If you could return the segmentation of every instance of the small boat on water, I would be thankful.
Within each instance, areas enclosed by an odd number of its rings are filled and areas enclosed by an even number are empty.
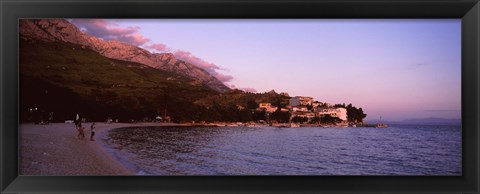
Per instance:
[[[375,126],[375,128],[387,128],[388,126],[386,124],[382,123],[377,123]]]
[[[375,128],[386,128],[389,126],[385,125],[387,124],[381,123],[382,118],[380,115],[380,122],[375,125]]]

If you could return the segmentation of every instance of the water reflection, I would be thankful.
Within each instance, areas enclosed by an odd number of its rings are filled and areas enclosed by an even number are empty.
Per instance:
[[[127,160],[154,174],[181,175],[391,175],[461,175],[461,131],[459,126],[433,126],[427,127],[393,126],[385,129],[365,128],[286,128],[264,127],[259,128],[237,127],[155,127],[123,128],[110,131],[108,135],[111,139],[108,144],[117,149],[129,153]]]

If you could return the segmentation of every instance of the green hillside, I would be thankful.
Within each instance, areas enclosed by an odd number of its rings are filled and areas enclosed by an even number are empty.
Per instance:
[[[20,42],[20,106],[21,122],[29,122],[47,118],[50,112],[54,113],[53,121],[60,122],[73,119],[77,113],[91,121],[104,121],[108,118],[124,122],[134,120],[152,119],[158,116],[170,116],[173,121],[249,121],[261,119],[261,115],[257,118],[254,113],[254,109],[258,107],[258,103],[267,102],[284,107],[288,104],[288,98],[273,91],[266,93],[248,93],[238,90],[233,90],[223,93],[219,93],[196,81],[182,75],[153,68],[137,63],[115,60],[104,57],[88,48],[65,42],[45,42],[37,40],[22,38]]]
[[[44,42],[36,40],[31,40],[20,39],[20,105],[23,121],[31,120],[30,108],[38,108],[45,112],[54,112],[54,119],[58,121],[72,118],[77,113],[81,113],[86,117],[93,120],[103,120],[107,118],[118,118],[123,120],[138,119],[146,117],[154,117],[160,113],[164,114],[166,108],[167,114],[180,120],[193,119],[183,113],[180,109],[194,109],[193,102],[203,97],[217,94],[217,92],[199,84],[193,80],[178,74],[153,68],[140,64],[110,59],[103,56],[87,48],[81,46],[63,42]]]

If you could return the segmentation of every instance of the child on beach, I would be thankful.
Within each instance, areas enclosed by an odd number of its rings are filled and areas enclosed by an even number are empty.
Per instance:
[[[93,122],[91,126],[91,132],[90,141],[94,141],[94,138],[93,140],[95,133],[95,123]]]
[[[85,136],[84,131],[84,127],[79,127],[78,130],[78,136],[77,134],[78,139],[83,139]]]

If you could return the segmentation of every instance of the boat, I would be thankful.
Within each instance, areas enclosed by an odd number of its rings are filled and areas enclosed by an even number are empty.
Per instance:
[[[385,128],[389,127],[385,124],[380,122],[376,124],[375,127],[376,128]],[[382,118],[380,115],[380,120],[381,122]]]

